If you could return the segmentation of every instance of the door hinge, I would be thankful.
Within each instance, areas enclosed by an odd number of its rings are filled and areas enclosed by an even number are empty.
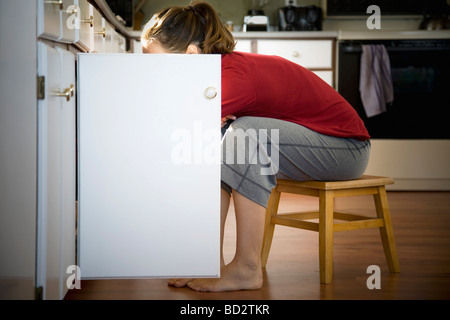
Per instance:
[[[35,290],[35,300],[43,300],[43,288],[41,285],[40,287],[36,287]]]
[[[37,79],[37,99],[40,100],[44,100],[45,98],[45,77],[43,76],[38,76]]]

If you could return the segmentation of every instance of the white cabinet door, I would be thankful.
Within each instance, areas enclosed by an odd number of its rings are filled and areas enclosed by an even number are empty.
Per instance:
[[[220,272],[220,230],[220,106],[221,98],[220,55],[174,55],[78,54],[79,225],[79,263],[82,278],[218,277]]]
[[[72,22],[78,14],[74,1],[75,0],[60,0],[62,1],[39,0],[37,8],[38,9],[37,16],[37,36],[47,39],[57,41],[68,43],[72,43],[75,39],[75,29]]]
[[[252,41],[250,40],[240,40],[242,39],[238,40],[237,39],[236,44],[235,51],[244,52],[252,53]]]
[[[113,53],[113,32],[115,32],[114,28],[104,19],[103,24],[105,28],[105,53]]]
[[[77,4],[76,6],[75,0],[63,0],[63,10],[61,10],[61,36],[59,40],[60,42],[69,43],[73,43],[75,40],[75,27],[73,22],[78,18],[79,14],[79,8]]]
[[[0,300],[30,300],[35,299],[36,276],[36,244],[37,150],[37,130],[36,85],[37,56],[36,37],[36,1],[0,1],[0,147],[0,276]],[[20,32],[14,28],[20,28]]]
[[[75,39],[74,44],[79,48],[85,52],[91,52],[94,48],[94,13],[92,5],[87,2],[87,0],[78,0],[79,13],[78,16],[78,21],[75,21],[77,28],[75,28]]]
[[[58,48],[62,68],[61,83],[63,87],[72,89],[69,101],[66,99],[61,99],[61,184],[61,228],[61,256],[62,268],[60,276],[62,280],[62,297],[64,297],[68,290],[66,283],[68,278],[72,273],[67,273],[67,268],[72,265],[76,265],[76,211],[76,133],[75,74],[75,57],[72,53]]]
[[[61,152],[61,101],[62,97],[53,95],[61,90],[60,83],[61,67],[57,50],[42,43],[38,43],[38,67],[40,76],[45,76],[46,98],[38,103],[38,267],[37,283],[44,288],[43,297],[47,299],[59,299],[60,251],[60,205],[59,200],[61,196],[60,183],[60,161],[59,156]]]
[[[258,45],[258,53],[272,55],[277,55],[301,65],[306,68],[332,68],[332,40],[258,40],[257,47]]]
[[[62,19],[61,10],[63,10],[63,3],[59,3],[59,1],[38,0],[37,5],[37,35],[43,38],[57,41],[56,40],[60,39],[62,32],[61,26],[62,24]]]
[[[105,21],[99,11],[94,8],[93,10],[94,26],[94,51],[98,53],[104,53],[105,51],[105,44],[106,32]]]
[[[111,50],[112,53],[125,53],[126,51],[126,41],[125,37],[124,37],[113,29],[114,30],[111,30],[112,33]]]
[[[333,86],[333,72],[331,71],[312,71],[317,75],[323,80],[331,86]]]
[[[38,107],[38,233],[37,284],[43,287],[43,299],[62,299],[67,289],[65,281],[67,266],[75,264],[75,174],[75,100],[69,92],[71,85],[75,84],[75,57],[70,53],[58,48],[53,48],[43,43],[38,43],[38,74],[45,77],[45,99],[39,100]],[[68,95],[62,95],[65,91]]]

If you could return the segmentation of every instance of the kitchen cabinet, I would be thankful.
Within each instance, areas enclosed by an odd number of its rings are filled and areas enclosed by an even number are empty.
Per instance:
[[[251,40],[247,40],[243,39],[241,40],[237,40],[236,43],[235,51],[244,52],[252,53],[252,42]]]
[[[257,52],[261,54],[277,55],[300,65],[314,72],[325,81],[332,86],[334,85],[333,76],[334,62],[333,64],[334,50],[334,41],[326,39],[314,40],[310,39],[304,40],[289,40],[259,39],[257,42]]]
[[[82,279],[123,278],[218,277],[220,273],[220,106],[221,98],[220,55],[141,55],[119,54],[78,54],[78,131],[79,191],[78,259]]]
[[[271,33],[265,32],[238,32],[233,34],[237,42],[236,51],[249,52],[270,55],[277,55],[300,65],[312,71],[331,86],[335,88],[335,52],[337,33],[331,32],[275,32]]]
[[[258,53],[265,54],[270,54],[277,55],[310,69],[332,69],[332,41],[326,40],[258,40]]]
[[[75,58],[78,51],[94,52],[94,28],[91,23],[95,8],[86,0],[69,0],[59,1],[39,0],[35,1],[0,1],[0,34],[1,96],[0,137],[2,148],[0,163],[1,176],[0,183],[1,197],[0,234],[2,238],[0,246],[1,259],[0,268],[0,299],[62,299],[68,290],[67,280],[73,277],[76,264],[76,115],[75,110],[76,88],[75,74],[76,68]],[[108,52],[125,52],[127,38],[112,29]],[[10,28],[17,25],[20,31],[20,37]],[[103,16],[97,13],[97,19],[103,27]],[[124,78],[116,80],[122,83]]]
[[[94,30],[94,46],[93,51],[94,51],[98,53],[104,53],[105,51],[106,28],[104,19],[99,11],[94,8],[93,20]]]
[[[117,32],[113,29],[111,31],[111,47],[110,52],[113,53],[125,53],[126,51],[126,38]]]
[[[93,20],[94,10],[93,5],[89,4],[87,0],[78,0],[77,4],[79,9],[78,13],[76,17],[78,20],[73,21],[76,25],[75,30],[75,37],[74,44],[81,50],[85,52],[90,52],[94,47],[94,25]]]
[[[37,36],[45,39],[67,43],[72,43],[75,39],[75,31],[68,22],[72,16],[76,16],[77,11],[74,0],[64,0],[56,1],[42,0],[37,2]]]
[[[367,169],[365,174],[390,176],[394,178],[395,184],[390,186],[388,190],[413,191],[446,191],[450,190],[450,172],[449,168],[450,158],[450,140],[440,139],[407,139],[403,140],[393,139],[372,139],[371,155]]]
[[[67,291],[66,280],[68,276],[66,272],[68,266],[75,265],[75,215],[76,169],[75,123],[76,119],[74,94],[75,76],[75,62],[73,54],[58,47],[54,47],[38,41],[38,74],[45,89],[44,96],[38,102],[38,183],[37,210],[38,214],[37,263],[37,286],[43,288],[43,299],[62,299]]]
[[[37,119],[36,96],[36,35],[37,31],[36,18],[36,1],[0,1],[0,128],[0,238],[0,300],[15,300],[34,299],[35,295],[36,273],[36,224],[37,170],[36,166],[37,158]],[[15,32],[20,21],[20,34]]]

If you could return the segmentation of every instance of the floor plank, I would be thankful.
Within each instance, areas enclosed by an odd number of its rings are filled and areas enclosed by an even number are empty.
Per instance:
[[[178,289],[167,286],[167,280],[87,280],[81,282],[81,289],[71,289],[66,296],[66,300],[129,300],[255,300],[312,300],[327,299],[344,300],[348,299],[369,300],[417,299],[424,300],[450,299],[450,192],[389,192],[388,195],[401,269],[401,274],[390,274],[387,267],[378,230],[374,229],[335,233],[334,245],[334,280],[332,284],[324,285],[319,284],[318,233],[280,226],[276,227],[272,248],[264,275],[264,286],[261,290],[220,293],[196,293],[187,288]],[[337,199],[336,204],[337,209],[375,216],[375,210],[371,197],[364,196]],[[309,210],[315,207],[317,203],[315,198],[282,194],[280,209],[286,212],[297,210]],[[226,226],[224,249],[226,261],[231,261],[235,251],[234,211],[231,207]],[[371,265],[378,265],[381,270],[381,289],[368,289],[366,283],[369,276],[366,269]]]

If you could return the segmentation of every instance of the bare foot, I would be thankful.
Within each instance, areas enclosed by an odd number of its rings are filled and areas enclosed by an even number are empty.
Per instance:
[[[190,278],[182,278],[178,279],[171,279],[168,281],[168,285],[171,286],[178,288],[184,287],[185,286],[194,279]],[[225,265],[223,258],[222,257],[220,268],[221,266],[221,271]]]
[[[180,288],[186,286],[188,282],[192,281],[194,279],[185,278],[181,278],[183,279],[171,279],[168,281],[168,285],[171,286],[175,286],[173,287]]]
[[[188,287],[195,291],[207,292],[205,291],[214,292],[232,291],[243,290],[253,290],[260,289],[263,284],[263,278],[261,266],[255,267],[246,266],[234,261],[221,269],[221,277],[217,279],[195,279],[187,283]]]

